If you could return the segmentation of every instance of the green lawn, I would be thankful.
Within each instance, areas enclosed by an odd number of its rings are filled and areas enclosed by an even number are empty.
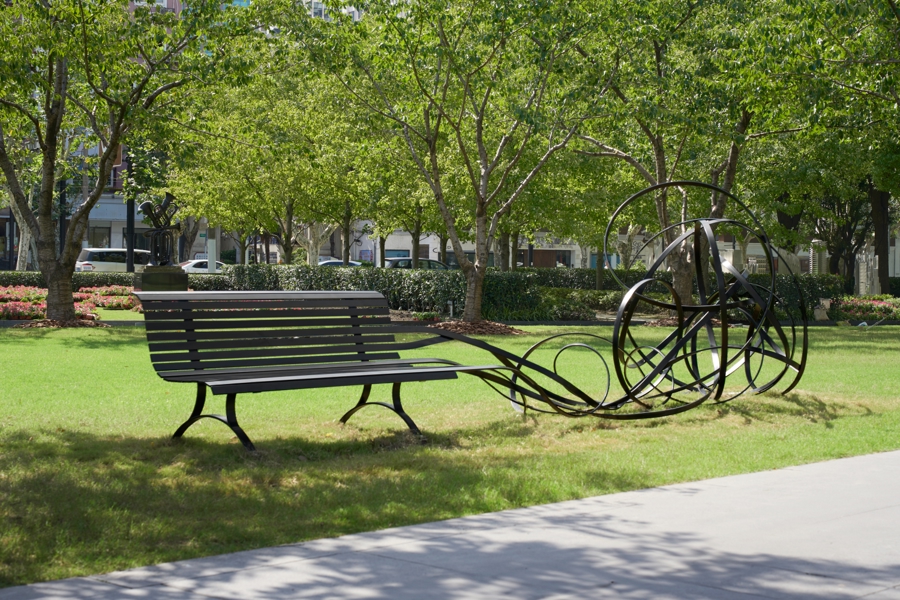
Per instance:
[[[223,425],[208,419],[192,427],[183,441],[174,443],[168,437],[191,411],[194,387],[163,382],[152,371],[142,328],[0,331],[0,360],[4,366],[0,410],[0,586],[97,573],[155,563],[647,487],[900,448],[900,352],[897,347],[899,327],[878,327],[867,331],[850,328],[812,329],[810,365],[798,389],[788,396],[745,397],[727,405],[709,406],[665,420],[619,422],[530,414],[525,420],[509,409],[509,403],[474,378],[405,385],[405,407],[430,439],[421,445],[392,413],[377,407],[364,409],[345,427],[335,420],[355,402],[359,390],[344,388],[241,396],[237,415],[260,451],[249,455]],[[564,373],[585,386],[598,385],[599,363],[584,353],[575,355]],[[469,363],[494,362],[454,342],[419,352]],[[518,353],[557,328],[533,327],[529,336],[489,340]],[[641,336],[659,335],[648,327]],[[591,330],[608,336],[608,327]]]
[[[114,310],[98,307],[95,311],[101,321],[107,322],[110,321],[144,321],[144,314],[137,312],[133,312],[129,310]]]

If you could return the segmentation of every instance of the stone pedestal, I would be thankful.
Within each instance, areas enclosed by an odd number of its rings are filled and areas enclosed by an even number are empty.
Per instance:
[[[134,289],[138,291],[188,291],[188,277],[186,272],[179,266],[147,266],[142,273],[135,273],[134,278]]]

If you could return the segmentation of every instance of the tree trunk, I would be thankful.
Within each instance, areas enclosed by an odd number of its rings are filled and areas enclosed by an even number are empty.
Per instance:
[[[47,319],[66,321],[75,320],[75,316],[73,292],[73,272],[68,269],[57,267],[47,278],[48,291],[47,298]]]
[[[270,264],[270,234],[266,231],[263,236],[264,249],[265,255],[265,264]]]
[[[26,225],[25,227],[19,226],[18,229],[19,233],[18,236],[19,240],[18,247],[17,260],[15,268],[16,271],[27,271],[29,252],[31,252],[36,260],[37,254],[37,250],[30,228]],[[18,206],[12,198],[10,204],[10,208],[16,224],[22,224],[26,223],[19,210]]]
[[[481,308],[483,292],[483,284],[486,268],[482,265],[480,269],[476,266],[472,266],[465,272],[467,283],[465,305],[462,317],[463,321],[470,322],[481,321]]]
[[[16,271],[28,271],[29,258],[30,253],[36,256],[36,251],[33,251],[34,243],[34,239],[29,228],[23,228],[25,229],[20,228],[19,233],[18,255],[17,256]]]
[[[386,236],[379,236],[379,267],[385,267],[386,261],[386,251],[385,253]]]
[[[232,232],[227,234],[238,246],[235,257],[235,264],[243,264],[245,261],[246,252],[248,247],[247,236],[242,232]]]
[[[870,181],[868,187],[868,194],[871,207],[871,213],[875,236],[874,241],[874,248],[878,263],[878,277],[880,293],[885,294],[889,292],[889,216],[888,211],[890,194],[876,189]]]
[[[447,245],[448,237],[445,233],[439,236],[440,250],[439,255],[439,259],[442,263],[447,264]]]
[[[670,254],[668,258],[668,264],[673,274],[673,285],[675,292],[678,296],[682,305],[693,303],[693,295],[694,265],[687,259],[686,252],[682,251],[675,251]]]
[[[419,266],[419,244],[421,237],[421,223],[417,221],[413,229],[409,231],[411,238],[411,244],[412,248],[411,250],[412,268],[416,270]]]
[[[828,266],[829,274],[844,276],[844,273],[841,272],[841,262],[842,254],[832,253],[829,256]]]
[[[604,274],[605,258],[602,254],[600,246],[597,248],[597,259],[595,267],[595,290],[602,290],[604,283]]]
[[[510,233],[502,232],[499,238],[499,265],[502,272],[508,272],[510,268]]]
[[[752,235],[751,233],[747,233],[747,234],[737,239],[737,245],[739,246],[741,253],[741,265],[733,265],[742,273],[749,268],[749,258],[747,254]]]
[[[520,236],[520,231],[516,231],[511,234],[510,247],[511,258],[510,267],[510,271],[515,271],[518,267],[519,242]]]
[[[351,243],[352,245],[351,232],[352,220],[351,207],[349,201],[345,201],[345,208],[341,225],[342,247],[342,254],[343,266],[349,266]]]
[[[179,262],[183,262],[191,259],[190,253],[193,245],[199,232],[200,224],[199,219],[192,217],[188,217],[181,222],[181,229],[184,240],[182,256],[179,257]]]

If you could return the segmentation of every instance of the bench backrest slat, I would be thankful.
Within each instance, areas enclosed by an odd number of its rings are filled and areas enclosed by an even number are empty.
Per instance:
[[[324,317],[315,319],[247,319],[235,321],[224,320],[220,321],[213,321],[203,320],[193,321],[189,319],[158,321],[146,321],[145,325],[148,331],[182,330],[186,328],[190,330],[217,329],[231,329],[270,328],[274,327],[281,328],[299,328],[311,326],[338,326],[350,323],[349,319],[337,317],[331,318]],[[358,321],[358,325],[370,325],[387,324],[391,322],[389,317],[373,317]]]
[[[403,344],[397,344],[393,334],[385,331],[390,322],[388,306],[383,296],[373,292],[135,292],[142,304],[152,361],[157,371],[224,370],[267,367],[281,368],[322,363],[395,359]]]
[[[210,330],[198,331],[194,330],[148,331],[147,336],[149,342],[176,341],[215,340],[246,339],[258,339],[292,337],[299,335],[306,337],[341,335],[360,335],[360,328],[368,335],[382,332],[383,327],[372,328],[372,333],[366,332],[365,326],[361,327],[357,325],[344,327],[336,326],[324,328],[309,327],[298,331],[287,329],[272,329],[230,330],[224,331]]]
[[[351,335],[341,335],[337,336],[318,336],[307,338],[293,336],[286,338],[265,338],[264,343],[268,347],[303,346],[320,346],[334,344],[358,343],[359,337]],[[200,341],[186,342],[154,343],[149,344],[151,352],[167,352],[189,350],[212,350],[221,348],[221,341]],[[248,348],[258,348],[262,342],[258,337],[254,339],[229,339],[228,344],[229,348],[237,349]],[[391,342],[395,339],[393,335],[366,335],[365,342],[374,343]]]
[[[260,309],[243,310],[239,309],[213,309],[161,310],[147,314],[145,321],[177,321],[187,319],[195,321],[212,319],[217,320],[270,319],[314,319],[326,317],[377,317],[384,314],[379,307],[318,308],[306,308],[301,309],[276,309],[272,310]]]

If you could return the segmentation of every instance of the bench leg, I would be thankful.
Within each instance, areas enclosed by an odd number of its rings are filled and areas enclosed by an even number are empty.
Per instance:
[[[393,408],[394,412],[402,418],[412,432],[418,435],[422,435],[420,430],[411,418],[404,411],[401,403],[400,392],[401,383],[395,382],[392,387]]]
[[[355,406],[341,417],[340,422],[344,424],[348,421],[350,417],[362,408],[369,405],[379,405],[387,408],[393,411],[402,418],[412,432],[418,435],[422,435],[420,430],[411,418],[407,415],[403,409],[400,397],[400,388],[401,384],[398,382],[393,384],[392,390],[393,404],[389,404],[380,402],[367,402],[371,391],[372,385],[364,385],[360,399]]]
[[[206,398],[206,385],[202,383],[198,383],[197,398],[196,396],[195,406],[191,415],[176,431],[173,435],[173,439],[180,438],[191,425],[203,418],[212,418],[220,421],[227,425],[231,429],[246,448],[251,451],[255,451],[255,447],[249,438],[239,425],[236,418],[235,406],[236,394],[228,394],[226,398],[226,416],[210,414],[203,414],[203,410]]]

